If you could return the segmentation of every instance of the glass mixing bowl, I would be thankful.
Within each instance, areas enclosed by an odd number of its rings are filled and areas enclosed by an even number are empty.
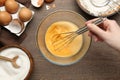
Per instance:
[[[60,11],[56,11],[50,14],[45,18],[43,20],[40,24],[38,29],[36,38],[37,42],[37,45],[39,49],[45,58],[49,61],[54,64],[63,66],[68,65],[70,65],[79,61],[87,52],[90,46],[91,40],[92,39],[88,36],[88,32],[85,32],[83,35],[82,33],[83,37],[83,43],[82,47],[77,54],[74,55],[70,57],[58,57],[51,54],[47,48],[45,42],[45,35],[47,30],[49,26],[55,22],[62,21],[66,21],[71,22],[78,26],[78,27],[82,27],[84,26],[86,21],[81,15],[77,13],[72,11],[65,10],[61,11],[63,10]]]

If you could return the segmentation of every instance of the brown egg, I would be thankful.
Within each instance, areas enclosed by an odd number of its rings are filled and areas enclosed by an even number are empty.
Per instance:
[[[19,4],[14,0],[7,0],[5,3],[5,7],[6,11],[12,14],[17,12],[19,8]]]
[[[25,7],[21,8],[21,9],[18,15],[20,20],[23,22],[29,21],[31,19],[32,15],[32,11],[29,9]]]
[[[8,12],[4,11],[0,11],[0,25],[3,26],[7,25],[11,22],[12,18],[12,17]]]
[[[45,0],[45,2],[50,3],[54,1],[55,0]]]
[[[6,0],[0,0],[0,7],[3,6],[4,6]]]

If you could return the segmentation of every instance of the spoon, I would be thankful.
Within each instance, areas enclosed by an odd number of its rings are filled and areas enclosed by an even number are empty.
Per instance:
[[[8,61],[12,63],[13,67],[17,68],[21,68],[20,67],[16,62],[19,56],[16,56],[11,59],[12,58],[5,57],[0,55],[0,59],[3,60]]]

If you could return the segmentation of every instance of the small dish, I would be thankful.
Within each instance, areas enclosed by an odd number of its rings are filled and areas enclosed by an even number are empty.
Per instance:
[[[59,57],[57,57],[51,54],[47,48],[45,42],[45,35],[48,28],[52,23],[60,21],[68,21],[73,23],[80,27],[83,27],[85,25],[85,21],[86,21],[81,15],[75,12],[67,10],[63,11],[65,10],[62,11],[61,9],[61,11],[57,11],[50,14],[44,19],[43,20],[40,24],[39,28],[38,29],[36,38],[37,42],[38,49],[42,52],[43,56],[50,62],[54,64],[62,66],[71,65],[79,61],[87,52],[89,47],[90,47],[91,39],[88,35],[88,32],[87,32],[81,35],[83,35],[83,43],[82,47],[78,52],[77,54],[70,57],[65,58]]]
[[[2,77],[6,80],[7,78],[8,76],[10,80],[12,80],[14,76],[15,79],[14,80],[17,78],[17,80],[28,80],[29,79],[32,72],[33,71],[34,63],[32,56],[29,51],[22,47],[17,45],[10,45],[0,48],[0,55],[5,56],[10,58],[16,55],[20,56],[18,58],[17,64],[18,63],[22,65],[23,64],[24,65],[24,63],[19,62],[24,60],[21,60],[25,58],[27,59],[25,60],[24,61],[26,65],[27,63],[27,60],[29,60],[29,64],[28,62],[29,65],[23,66],[25,67],[21,66],[19,67],[21,68],[16,69],[8,62],[0,61],[1,63],[0,64],[3,64],[1,65],[3,68],[3,65],[5,70],[6,68],[6,73],[8,71],[7,75],[5,76],[2,76],[6,74],[4,74],[0,77]],[[24,73],[26,74],[22,77],[19,75],[23,74],[19,72],[21,71],[22,73],[23,69],[22,71],[23,68],[25,72]],[[8,75],[10,71],[12,75],[12,76],[9,77]],[[9,69],[7,68],[9,65]],[[1,71],[1,66],[0,69]],[[22,69],[20,70],[18,69]],[[17,73],[18,71],[18,75]],[[3,77],[7,77],[5,78]],[[15,74],[17,75],[14,75]]]
[[[96,0],[98,1],[94,0],[76,0],[76,1],[81,9],[87,13],[93,16],[97,17],[102,16],[103,17],[107,17],[112,15],[116,13],[120,10],[120,0],[98,0],[100,1]]]

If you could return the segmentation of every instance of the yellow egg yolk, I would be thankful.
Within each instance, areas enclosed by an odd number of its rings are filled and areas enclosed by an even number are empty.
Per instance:
[[[79,35],[76,37],[75,38],[70,44],[65,43],[65,44],[59,40],[65,41],[63,40],[63,36],[64,37],[68,34],[60,34],[63,33],[70,32],[78,30],[78,26],[77,26],[71,22],[65,21],[59,21],[57,22],[56,22],[50,25],[45,35],[45,40],[46,46],[50,53],[54,55],[54,56],[61,57],[70,57],[78,53],[82,46],[83,42],[83,36],[81,35]],[[59,41],[58,43],[54,44],[55,42]],[[68,45],[65,45],[66,44]]]

